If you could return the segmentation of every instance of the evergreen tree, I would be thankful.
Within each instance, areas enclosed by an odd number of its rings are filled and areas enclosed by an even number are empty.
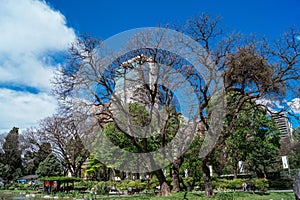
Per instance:
[[[107,167],[97,159],[94,155],[90,155],[88,162],[85,168],[85,174],[90,178],[88,179],[101,181],[105,180],[108,180],[109,178],[106,173],[107,169]]]
[[[22,174],[22,164],[21,151],[19,148],[19,137],[18,128],[14,127],[13,128],[8,134],[5,138],[5,141],[2,146],[3,152],[0,156],[1,160],[0,175],[4,180],[8,182],[16,178]]]
[[[233,131],[226,141],[225,146],[227,158],[227,164],[232,167],[234,173],[235,179],[239,170],[238,162],[243,160],[249,171],[255,172],[258,176],[262,177],[266,177],[266,174],[269,170],[274,169],[274,164],[278,163],[278,159],[280,144],[280,132],[275,124],[274,120],[272,118],[268,117],[266,111],[262,108],[257,107],[254,102],[250,101],[244,105],[244,109],[240,111],[235,122]]]
[[[51,154],[52,151],[50,143],[46,142],[43,142],[40,146],[39,144],[39,149],[40,150],[36,151],[29,150],[24,153],[23,161],[24,169],[24,174],[27,175],[36,174],[36,170],[38,169],[40,163],[46,159],[49,154]]]
[[[49,154],[47,158],[39,164],[39,166],[36,172],[39,176],[43,177],[58,176],[64,175],[63,174],[63,170],[61,165],[59,161],[55,155],[51,153],[52,154]]]

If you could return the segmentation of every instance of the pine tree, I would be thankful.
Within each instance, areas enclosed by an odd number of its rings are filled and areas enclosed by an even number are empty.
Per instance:
[[[22,174],[22,164],[21,151],[19,148],[19,137],[18,128],[14,127],[13,128],[8,134],[5,138],[5,141],[2,146],[3,152],[1,155],[1,160],[0,175],[4,180],[8,182],[14,179]]]
[[[48,156],[44,161],[40,163],[38,168],[36,172],[39,176],[43,177],[60,176],[63,174],[63,170],[61,165],[59,161],[55,155],[51,153]]]

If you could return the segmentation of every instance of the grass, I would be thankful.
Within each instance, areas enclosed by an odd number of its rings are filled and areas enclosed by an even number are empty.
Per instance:
[[[179,193],[173,193],[172,196],[166,197],[151,196],[151,195],[147,196],[145,195],[123,196],[105,196],[97,198],[97,199],[101,199],[106,200],[104,199],[113,200],[208,200],[206,199],[215,200],[294,200],[295,198],[293,193],[269,193],[264,195],[248,193],[240,192],[225,192],[227,193],[221,192],[217,193],[213,198],[208,198],[204,197],[204,194],[199,192],[189,192],[187,193],[181,192]],[[10,196],[3,195],[6,193],[2,191],[0,193],[0,197],[11,197],[16,195],[8,195]],[[39,194],[39,196],[40,196],[33,199],[42,199],[44,198],[42,197],[46,195]],[[10,192],[10,194],[11,194],[16,192]],[[86,194],[87,197],[90,194]],[[11,199],[13,198],[9,198],[7,199]]]
[[[241,192],[238,192],[234,193],[220,193],[216,194],[213,198],[206,198],[203,193],[173,193],[172,196],[167,197],[147,196],[142,196],[120,197],[114,197],[102,198],[100,199],[119,200],[205,200],[209,199],[214,200],[272,200],[294,200],[294,194],[292,193],[271,193],[263,195],[257,194],[245,193]]]

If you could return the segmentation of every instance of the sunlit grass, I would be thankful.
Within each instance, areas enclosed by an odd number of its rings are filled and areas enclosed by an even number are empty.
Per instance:
[[[220,193],[216,194],[213,198],[206,198],[203,193],[173,193],[172,196],[167,197],[147,196],[142,196],[122,197],[109,197],[109,199],[121,199],[140,200],[202,200],[206,199],[221,200],[271,200],[269,199],[276,200],[294,200],[294,194],[292,193],[273,193],[261,195],[259,194],[254,194],[248,193],[239,192],[235,193]]]
[[[167,197],[163,197],[155,196],[149,194],[147,195],[143,194],[130,196],[117,196],[119,195],[113,196],[114,195],[106,196],[98,196],[97,200],[98,199],[121,200],[203,200],[207,199],[216,200],[294,200],[295,198],[293,193],[270,193],[262,195],[263,194],[256,194],[241,192],[225,192],[227,193],[221,192],[217,193],[213,198],[208,198],[204,197],[204,194],[199,192],[181,192],[179,193],[172,193],[172,195]],[[41,194],[37,194],[35,199],[42,199],[46,195]],[[3,192],[4,191],[0,192],[0,197],[3,197]],[[89,193],[84,195],[86,197],[90,197]],[[82,195],[79,196],[76,197],[78,198],[82,197]],[[69,194],[71,198],[71,196],[73,195]],[[15,192],[11,192],[9,193],[13,193]]]

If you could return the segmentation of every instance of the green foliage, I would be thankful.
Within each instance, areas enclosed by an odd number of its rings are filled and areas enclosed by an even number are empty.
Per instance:
[[[150,180],[150,182],[149,183],[151,188],[154,189],[158,186],[159,186],[159,181],[156,176],[153,176]]]
[[[19,144],[19,137],[18,128],[14,127],[13,128],[8,134],[5,138],[5,142],[3,144],[2,148],[4,153],[0,153],[0,177],[4,179],[5,182],[8,182],[16,178],[22,174],[22,163],[21,152]]]
[[[49,155],[49,153],[50,155],[52,151],[51,144],[47,142],[43,142],[39,147],[39,149],[37,153],[36,154],[36,162],[39,163],[45,160]]]
[[[132,138],[128,137],[128,133],[123,133],[125,132],[120,131],[114,123],[107,123],[103,131],[106,136],[109,137],[110,141],[124,150],[137,153],[138,152],[151,152],[156,150],[160,147],[162,143],[166,144],[173,139],[174,135],[176,134],[179,127],[180,120],[180,116],[173,107],[169,107],[165,109],[168,111],[168,116],[164,130],[164,133],[160,134],[154,132],[150,135],[154,135],[154,137],[147,136],[139,138],[134,138],[134,143]],[[131,124],[130,122],[130,126],[144,127],[150,123],[150,114],[146,107],[139,103],[128,103]]]
[[[249,179],[251,180],[241,179],[238,178],[236,179],[229,180],[225,179],[214,179],[213,182],[213,188],[219,191],[230,190],[241,190],[242,188],[242,183],[244,182],[251,187],[251,190],[258,190],[263,192],[263,193],[267,191],[269,187],[269,182],[267,179],[257,178]]]
[[[278,200],[282,200],[280,199],[289,200],[294,200],[294,193],[269,193],[266,195],[248,193],[232,192],[218,192],[215,196],[209,199],[214,200],[220,200],[221,198],[225,199],[226,197],[229,199],[233,197],[234,200],[271,200],[269,199]],[[116,196],[104,197],[100,198],[112,200],[129,200],[127,199],[134,200],[187,200],[185,199],[192,200],[207,200],[208,198],[204,197],[204,193],[195,192],[197,193],[189,192],[179,192],[177,193],[172,193],[172,195],[168,197],[154,196],[149,194],[147,195],[126,196]],[[74,198],[79,199],[83,199],[83,194],[76,192],[72,192],[68,193],[59,193],[55,194],[61,199],[72,199]],[[16,196],[19,196],[20,191],[15,191],[17,192],[11,191],[10,192],[4,191],[0,191],[0,195],[2,199],[16,199]],[[91,194],[84,194],[84,197],[91,197]],[[40,199],[39,195],[35,195],[37,196],[33,199]]]
[[[215,198],[218,200],[235,200],[236,195],[235,193],[227,192],[218,192]]]
[[[81,181],[81,179],[79,178],[73,177],[57,176],[53,176],[49,177],[42,177],[38,179],[41,181],[55,181],[66,182],[70,182]]]
[[[191,188],[194,186],[194,178],[192,177],[187,177],[189,178],[184,178],[183,181],[184,185]]]
[[[292,150],[289,154],[288,156],[288,160],[290,169],[300,169],[300,158],[299,160],[300,154],[300,126],[293,132],[293,136],[294,144]]]
[[[266,179],[259,178],[255,180],[255,185],[256,189],[262,192],[263,193],[264,193],[268,190],[269,186],[269,181]]]
[[[98,182],[94,187],[94,191],[96,192],[96,194],[102,195],[106,195],[108,194],[110,189],[110,185],[106,182],[100,181],[102,182]]]
[[[225,179],[213,179],[212,183],[212,187],[217,190],[220,191],[220,190],[224,190],[229,188],[229,184],[228,183],[229,181]]]
[[[128,182],[129,184],[130,180],[123,180],[119,182],[116,182],[116,184],[119,190],[122,191],[127,191],[128,187]]]
[[[113,144],[125,150],[132,152],[136,152],[137,150],[137,149],[132,143],[130,139],[131,138],[126,137],[126,136],[124,133],[117,129],[117,127],[114,123],[110,122],[106,124],[104,129],[103,131],[104,135],[108,137]]]
[[[271,170],[274,170],[273,164],[278,161],[277,156],[279,152],[280,142],[280,132],[273,119],[267,116],[266,112],[262,107],[257,106],[255,102],[249,100],[245,102],[242,108],[238,113],[233,123],[231,122],[232,118],[229,114],[226,119],[226,126],[233,126],[232,131],[225,142],[224,147],[227,157],[226,161],[227,167],[230,167],[232,172],[237,175],[238,171],[238,161],[244,161],[244,171],[246,169],[250,172],[254,171],[259,177],[266,177],[266,173]],[[236,92],[232,92],[227,95],[229,110],[234,110],[242,95]]]
[[[61,165],[59,161],[56,157],[56,156],[51,153],[48,156],[44,161],[40,163],[38,168],[36,172],[39,176],[43,177],[60,176],[63,174],[63,170]]]
[[[190,175],[194,178],[196,182],[201,180],[202,174],[201,166],[201,160],[199,157],[201,147],[203,142],[203,138],[200,138],[202,137],[196,135],[189,147],[188,151],[185,153],[184,162],[181,167],[181,173],[185,173],[183,171],[184,169],[188,169]]]
[[[105,174],[106,168],[105,164],[101,163],[95,156],[96,155],[90,155],[87,165],[85,166],[85,170],[84,172],[87,176],[93,180],[99,180],[99,178],[103,177],[103,174]]]
[[[74,183],[74,190],[78,191],[82,191],[83,192],[88,190],[89,189],[86,183],[84,183],[86,182],[81,180],[79,181]]]
[[[272,189],[279,189],[283,190],[287,189],[291,189],[293,188],[293,184],[294,180],[292,179],[282,178],[280,179],[270,180],[269,183],[269,188]]]
[[[228,183],[228,188],[234,190],[238,190],[242,188],[242,183],[246,181],[242,179],[232,179],[234,180],[229,180]]]
[[[80,179],[80,180],[75,182],[74,185],[74,189],[77,190],[84,191],[91,190],[92,187],[93,189],[94,185],[95,185],[99,182],[97,181],[83,181]],[[79,178],[75,178],[78,179],[79,179]]]
[[[129,181],[128,186],[127,184],[127,188],[132,187],[132,188],[136,188],[140,190],[143,190],[147,188],[147,183],[146,181],[142,181],[138,179],[139,180],[133,180]]]
[[[130,103],[129,106],[129,112],[131,116],[130,116],[132,121],[132,125],[137,126],[143,127],[149,124],[151,119],[150,118],[150,114],[141,104],[137,103]]]
[[[114,166],[110,166],[111,169],[128,167],[137,168],[139,164],[139,158],[135,157],[128,162],[128,158],[131,153],[151,152],[155,151],[168,143],[173,137],[175,135],[179,125],[179,121],[180,117],[173,108],[168,108],[170,112],[168,116],[167,123],[166,127],[159,134],[155,132],[145,137],[132,137],[132,135],[127,133],[127,129],[125,130],[117,124],[112,122],[106,123],[104,129],[98,132],[95,139],[94,138],[93,146],[95,146],[94,156],[102,162],[107,163],[114,163]],[[131,126],[139,126],[147,125],[147,119],[150,114],[146,107],[144,105],[137,103],[132,103],[128,105],[131,117]],[[98,173],[98,171],[93,169],[89,168],[87,172],[91,175]],[[157,162],[161,162],[161,159],[157,159]],[[120,152],[120,148],[125,151]],[[176,126],[176,122],[178,122]],[[113,143],[114,145],[110,144]]]
[[[8,189],[11,190],[22,190],[26,191],[33,190],[33,186],[30,184],[24,184],[17,183],[9,185]]]
[[[50,143],[46,142],[43,142],[39,147],[38,151],[34,151],[30,150],[26,151],[23,158],[24,171],[24,175],[29,175],[36,174],[36,170],[37,170],[39,165],[42,161],[46,159],[46,158],[52,151]]]

